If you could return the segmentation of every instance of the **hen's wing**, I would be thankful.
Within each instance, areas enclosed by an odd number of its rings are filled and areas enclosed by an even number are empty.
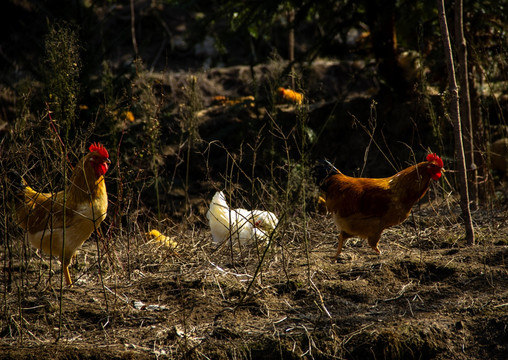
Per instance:
[[[354,178],[343,175],[335,175],[328,179],[328,190],[326,194],[326,201],[329,212],[336,213],[341,217],[348,217],[353,215],[367,218],[372,217],[381,217],[388,211],[392,200],[392,193],[385,179]]]
[[[64,193],[61,191],[55,194],[38,192],[34,190],[29,186],[25,184],[24,195],[24,203],[19,206],[16,211],[18,222],[25,230],[31,233],[35,233],[49,228],[56,229],[60,229],[64,227],[64,212],[63,201]],[[77,212],[77,209],[71,209],[67,207],[65,213],[65,227],[71,227],[83,216]]]

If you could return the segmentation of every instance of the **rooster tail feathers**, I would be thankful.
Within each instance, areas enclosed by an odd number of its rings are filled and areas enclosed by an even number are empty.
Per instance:
[[[333,175],[340,174],[340,171],[331,163],[327,159],[322,159],[315,165],[312,171],[312,174],[316,181],[316,184],[323,189],[323,184],[327,178]]]

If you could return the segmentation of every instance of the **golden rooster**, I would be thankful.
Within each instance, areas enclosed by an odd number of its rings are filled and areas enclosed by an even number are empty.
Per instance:
[[[100,144],[93,143],[89,148],[89,153],[80,160],[73,171],[64,199],[64,190],[57,193],[47,193],[37,192],[27,185],[24,180],[20,179],[18,196],[22,199],[16,208],[16,216],[18,225],[26,231],[26,237],[34,247],[52,256],[58,256],[63,265],[63,272],[67,283],[70,287],[72,283],[68,267],[78,248],[83,244],[106,217],[108,201],[104,176],[108,169],[110,163],[108,151]]]
[[[331,214],[336,225],[340,229],[338,248],[333,259],[337,259],[341,252],[344,241],[349,238],[355,236],[367,239],[369,245],[380,255],[378,245],[382,232],[387,228],[401,223],[409,216],[412,206],[424,196],[428,189],[431,180],[437,180],[441,177],[443,169],[443,160],[435,154],[428,154],[425,161],[405,169],[388,178],[355,178],[344,175],[329,162],[325,160],[321,161],[313,170],[313,174],[322,191],[326,194],[326,207]]]

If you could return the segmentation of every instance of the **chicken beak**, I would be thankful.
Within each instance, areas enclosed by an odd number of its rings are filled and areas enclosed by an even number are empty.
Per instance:
[[[109,158],[105,158],[104,161],[104,165],[106,169],[106,172],[109,168],[109,164],[110,166],[111,162]]]

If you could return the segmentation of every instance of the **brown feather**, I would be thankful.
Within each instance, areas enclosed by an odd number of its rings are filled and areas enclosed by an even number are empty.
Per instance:
[[[424,196],[428,189],[430,183],[432,171],[436,172],[435,164],[427,161],[407,168],[388,178],[356,178],[347,176],[339,172],[329,176],[324,180],[322,188],[326,189],[326,206],[332,214],[335,223],[341,231],[339,238],[339,247],[336,256],[340,254],[343,240],[355,236],[368,239],[370,245],[378,252],[377,244],[384,229],[402,222],[409,216],[412,206]]]

